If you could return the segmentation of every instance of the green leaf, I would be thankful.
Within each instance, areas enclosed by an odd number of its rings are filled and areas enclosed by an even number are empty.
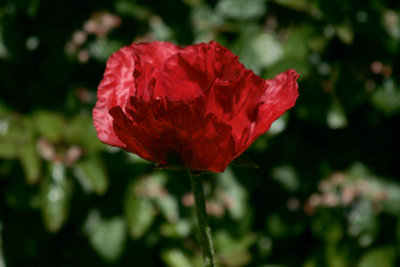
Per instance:
[[[197,32],[196,37],[196,43],[200,41],[205,36],[214,36],[214,30],[220,27],[224,24],[224,19],[221,15],[217,13],[206,4],[202,4],[192,10],[192,22],[195,32]]]
[[[400,187],[398,183],[391,182],[388,182],[384,183],[384,188],[381,190],[385,193],[385,197],[382,202],[382,207],[384,211],[388,213],[396,216],[400,216],[400,204],[399,206],[400,200]]]
[[[311,223],[311,229],[314,235],[322,239],[325,243],[330,244],[337,244],[342,239],[344,234],[343,232],[344,230],[342,226],[340,221],[334,213],[326,209],[322,210],[318,210]]]
[[[109,57],[115,52],[119,49],[120,49],[122,45],[123,44],[118,41],[112,41],[105,39],[96,39],[95,41],[90,44],[89,49],[91,55],[96,59],[101,62],[106,62]]]
[[[374,214],[374,209],[373,204],[370,200],[365,198],[361,198],[357,203],[352,205],[354,206],[348,216],[352,219],[349,222],[349,233],[354,236],[360,236],[363,234],[367,234],[371,240],[373,239],[378,229],[378,225],[377,218]]]
[[[239,239],[236,239],[231,236],[226,230],[221,230],[217,232],[216,232],[214,236],[215,240],[215,245],[217,249],[218,247],[218,251],[223,252],[229,252],[243,250],[247,250],[256,240],[256,235],[253,233],[248,233],[243,237]]]
[[[254,19],[259,17],[265,14],[266,10],[266,3],[265,5],[266,0],[250,0],[252,1],[244,0],[219,0],[216,6],[216,11],[222,15],[229,18],[241,20]]]
[[[255,36],[252,41],[252,45],[254,52],[257,57],[258,61],[261,66],[266,67],[270,66],[279,61],[283,56],[283,50],[280,42],[272,35],[268,33],[264,32]]]
[[[35,127],[39,134],[47,139],[52,142],[58,142],[62,140],[63,133],[65,129],[64,118],[59,114],[47,111],[38,111],[33,115],[34,123]]]
[[[179,210],[178,203],[175,197],[169,194],[168,194],[157,197],[155,200],[156,205],[160,210],[163,216],[170,222],[176,222],[179,218]]]
[[[128,230],[132,238],[137,239],[143,236],[151,226],[155,218],[156,213],[152,202],[148,198],[136,196],[135,187],[136,183],[133,183],[128,189],[125,197],[124,212],[127,223]]]
[[[161,225],[160,230],[161,234],[166,237],[171,238],[181,239],[186,237],[190,234],[191,228],[191,224],[186,220],[181,220],[175,223],[165,223]]]
[[[218,174],[217,173],[218,177],[217,181],[223,190],[229,200],[228,210],[233,219],[238,221],[242,219],[245,215],[247,206],[247,193],[244,187],[238,182],[230,168],[228,167],[224,173]]]
[[[338,25],[335,27],[337,35],[342,42],[348,45],[352,44],[353,42],[354,37],[354,33],[352,28],[350,24],[346,23],[343,23],[345,24]]]
[[[250,26],[248,27],[243,27],[241,34],[238,40],[235,44],[234,50],[239,56],[242,63],[248,68],[252,70],[256,73],[261,73],[262,69],[273,65],[279,61],[284,55],[282,46],[280,42],[271,34],[263,31],[257,27]]]
[[[286,165],[278,167],[277,167],[272,170],[272,177],[276,180],[281,184],[283,188],[290,192],[293,192],[298,190],[300,186],[300,182],[295,169],[292,166]]]
[[[19,116],[14,114],[10,114],[5,116],[0,117],[0,157],[2,158],[13,159],[19,156],[19,148],[24,145],[32,139],[33,133],[32,128],[31,130],[30,120]]]
[[[284,166],[275,167],[272,171],[272,177],[276,180],[281,184],[283,188],[290,192],[293,192],[298,190],[300,186],[300,182],[295,169],[291,166],[287,165],[282,165]]]
[[[40,194],[42,215],[47,230],[54,233],[60,230],[66,220],[68,216],[69,210],[69,204],[72,192],[73,185],[71,180],[67,179],[65,175],[65,166],[60,163],[56,163],[50,166],[51,175],[48,176],[42,181]]]
[[[128,0],[117,0],[114,6],[115,11],[119,14],[123,15],[130,16],[140,21],[144,21],[148,19],[152,14],[152,12],[148,9],[147,8],[137,4],[132,1]]]
[[[329,109],[327,113],[327,122],[328,126],[332,129],[338,129],[345,128],[347,125],[347,118],[345,113],[341,105],[335,101],[334,103]]]
[[[33,139],[32,141],[27,144],[19,147],[19,158],[25,173],[26,182],[29,184],[36,184],[39,180],[41,172],[41,162],[40,158],[36,149],[36,145]]]
[[[181,250],[177,249],[171,249],[169,250],[164,250],[161,255],[161,257],[166,264],[170,267],[193,267],[193,265],[190,260]]]
[[[96,252],[104,259],[109,262],[114,262],[119,259],[124,251],[126,238],[125,231],[125,226],[124,221],[121,217],[117,217],[108,219],[101,218],[100,214],[96,211],[92,210],[89,214],[84,226],[84,232],[88,235],[90,243]]]
[[[387,8],[389,9],[383,10],[383,20],[385,28],[389,35],[395,40],[399,41],[400,39],[400,15],[397,8],[397,12],[394,10]]]
[[[65,138],[69,143],[78,144],[85,147],[85,150],[97,151],[106,147],[98,140],[97,133],[94,127],[93,120],[90,114],[84,113],[85,114],[80,114],[69,121],[68,126],[65,130]]]
[[[397,115],[400,111],[400,89],[396,85],[392,79],[385,79],[383,86],[380,86],[375,89],[370,99],[373,105],[380,111],[387,115]]]
[[[228,232],[224,230],[217,231],[214,236],[215,248],[218,256],[221,260],[227,266],[244,266],[250,262],[252,258],[252,254],[249,252],[249,248],[256,242],[256,235],[253,233],[248,233],[243,237],[239,239],[233,238]]]
[[[287,126],[289,115],[289,113],[284,113],[283,115],[273,122],[270,128],[267,132],[266,134],[272,136],[279,134],[285,130]]]
[[[278,238],[283,238],[289,236],[290,234],[291,229],[287,222],[286,222],[277,214],[270,214],[267,218],[266,222],[267,228],[267,232],[271,237]]]
[[[105,193],[108,187],[109,182],[106,170],[105,169],[105,165],[99,157],[92,155],[77,162],[73,167],[73,173],[80,183],[83,189],[87,192],[94,192],[99,195],[101,195]]]
[[[296,59],[306,61],[303,59],[307,58],[309,52],[308,43],[311,37],[313,30],[313,28],[308,25],[301,25],[301,26],[290,28],[287,39],[283,45],[284,53],[284,57],[287,58]]]
[[[326,258],[327,264],[330,267],[349,267],[349,260],[347,254],[347,250],[345,250],[340,248],[342,247],[335,244],[327,244],[325,247]]]
[[[275,2],[286,7],[296,10],[303,11],[311,15],[315,18],[319,19],[323,16],[322,12],[319,9],[317,5],[318,1],[300,0],[272,0]]]
[[[173,33],[170,27],[168,27],[160,17],[156,16],[152,16],[149,20],[150,27],[154,36],[155,39],[160,41],[164,41],[171,40],[172,38]]]
[[[0,139],[0,158],[13,159],[17,157],[18,155],[18,147],[15,143],[9,142],[9,140],[4,139]]]
[[[388,246],[381,247],[372,249],[368,251],[364,254],[363,255],[358,263],[357,267],[394,267],[397,253],[396,248],[397,247],[393,246],[388,245]]]

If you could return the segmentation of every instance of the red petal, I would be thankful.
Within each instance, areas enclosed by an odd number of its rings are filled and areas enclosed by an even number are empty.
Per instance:
[[[249,133],[249,139],[241,145],[236,153],[239,155],[247,149],[257,138],[268,130],[273,122],[281,116],[289,109],[294,106],[299,94],[298,93],[298,85],[296,81],[299,76],[295,70],[291,69],[283,73],[276,75],[274,79],[266,80],[265,83],[266,87],[262,96],[254,106],[247,110],[251,112],[254,119],[254,125],[250,128],[254,130]]]
[[[132,75],[134,68],[132,57],[132,51],[131,47],[125,47],[112,55],[107,62],[107,64],[103,79],[98,88],[96,105],[93,111],[93,115],[94,123],[99,139],[103,142],[113,146],[124,147],[124,144],[114,135],[112,118],[109,114],[109,109],[115,106],[122,106],[126,103],[129,96],[135,92],[134,80]]]
[[[296,81],[298,75],[294,70],[290,70],[284,73],[277,75],[273,80],[265,80],[259,77],[249,70],[247,70],[243,67],[234,79],[227,81],[217,79],[211,87],[206,97],[206,101],[207,105],[206,110],[215,114],[219,119],[232,127],[232,133],[236,142],[236,156],[238,156],[246,150],[256,138],[268,130],[273,121],[283,114],[286,110],[293,106],[298,95],[298,87]]]
[[[172,43],[164,42],[153,42],[151,43],[141,43],[137,44],[133,43],[131,46],[133,51],[133,59],[135,63],[135,69],[133,75],[135,78],[135,84],[137,89],[136,96],[142,96],[146,99],[148,99],[150,95],[148,88],[155,71],[162,68],[164,65],[166,60],[178,52],[180,48]]]
[[[131,105],[127,105],[127,114],[123,113],[120,107],[113,108],[110,112],[114,119],[114,131],[121,141],[126,145],[128,150],[146,159],[157,162],[161,164],[167,164],[176,161],[189,169],[202,171],[207,170],[217,172],[222,172],[233,158],[235,147],[233,138],[231,134],[231,127],[221,122],[212,114],[204,114],[204,104],[200,97],[194,102],[175,101],[173,102],[166,98],[151,98],[149,103],[142,98],[131,97]]]
[[[255,75],[251,70],[247,70],[229,50],[214,42],[180,48],[170,43],[155,42],[151,43],[134,44],[123,48],[112,56],[107,63],[106,71],[98,91],[98,101],[93,112],[94,122],[100,140],[105,143],[124,148],[146,159],[163,164],[171,164],[171,157],[187,168],[195,170],[223,171],[232,159],[238,156],[251,145],[254,140],[270,128],[272,122],[293,106],[298,96],[297,74],[293,69],[278,75],[274,79],[265,80]]]
[[[233,78],[235,74],[244,68],[242,64],[238,62],[238,57],[233,54],[229,50],[214,42],[207,44],[204,43],[183,48],[177,53],[170,57],[165,63],[164,67],[154,71],[154,77],[157,81],[154,96],[165,96],[172,100],[182,100],[193,99],[205,93],[216,79],[228,80]]]
[[[245,69],[242,65],[242,69],[237,74],[235,78],[231,80],[225,80],[217,79],[211,87],[206,97],[207,107],[207,111],[214,113],[219,118],[226,123],[232,126],[233,135],[238,145],[242,139],[247,139],[243,135],[243,130],[252,128],[254,114],[253,110],[255,106],[257,106],[260,99],[265,90],[265,80],[264,80],[257,76],[251,71]]]
[[[110,145],[124,148],[125,146],[115,135],[113,128],[113,123],[109,111],[112,107],[118,106],[123,108],[129,97],[135,94],[138,89],[142,95],[144,91],[148,94],[147,90],[153,68],[158,68],[162,66],[166,59],[177,51],[178,47],[173,44],[164,42],[154,42],[152,43],[142,43],[138,44],[134,43],[129,46],[124,47],[110,57],[107,64],[103,79],[99,86],[97,94],[98,99],[95,107],[93,111],[94,124],[98,134],[98,136],[101,141]],[[136,83],[140,87],[135,87]]]

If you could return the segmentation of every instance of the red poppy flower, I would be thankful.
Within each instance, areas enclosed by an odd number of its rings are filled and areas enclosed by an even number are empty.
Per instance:
[[[109,58],[104,76],[98,88],[98,100],[93,111],[94,124],[100,140],[107,144],[120,147],[138,155],[145,159],[165,165],[177,163],[191,170],[222,172],[232,160],[244,152],[253,142],[258,137],[269,129],[273,121],[294,105],[298,95],[298,86],[296,81],[299,76],[294,70],[289,70],[270,80],[264,80],[243,66],[231,51],[214,42],[189,46],[182,48],[168,42],[134,43],[121,49]]]

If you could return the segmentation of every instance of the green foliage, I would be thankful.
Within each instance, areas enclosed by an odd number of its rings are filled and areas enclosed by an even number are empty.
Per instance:
[[[233,19],[243,20],[250,19],[254,19],[259,17],[265,14],[266,9],[265,0],[256,0],[252,1],[240,0],[219,0],[216,6],[216,12],[222,16],[227,17]]]
[[[386,246],[384,247],[383,247],[372,249],[363,255],[358,265],[358,267],[366,267],[379,266],[386,267],[395,266],[396,252],[396,247],[394,246]]]
[[[193,266],[193,265],[190,260],[190,259],[187,258],[181,250],[175,249],[170,249],[172,250],[167,250],[163,251],[161,256],[164,262],[170,267],[189,267]]]
[[[108,187],[108,177],[105,169],[104,164],[98,157],[92,156],[85,159],[81,160],[74,165],[73,170],[76,177],[81,184],[82,187],[85,191],[90,192],[94,191],[95,193],[100,195],[104,194]]]
[[[62,116],[58,114],[48,111],[39,111],[33,115],[33,122],[37,131],[39,135],[47,139],[52,142],[57,142],[61,141],[64,130],[66,128],[65,123]]]
[[[153,205],[150,200],[143,197],[136,196],[135,191],[135,186],[128,187],[125,203],[125,214],[128,225],[129,231],[132,238],[138,238],[142,237],[151,226],[155,218],[156,213]]]
[[[50,172],[49,176],[45,177],[41,185],[40,192],[41,206],[43,221],[47,229],[51,232],[58,232],[65,222],[68,216],[69,211],[70,201],[72,190],[72,184],[66,175],[65,167],[61,163],[56,163],[50,166]]]
[[[124,243],[126,238],[125,233],[125,225],[123,219],[119,217],[109,219],[105,219],[101,218],[97,211],[90,211],[84,227],[85,233],[87,234],[89,241],[98,254],[107,261],[112,262],[118,259],[123,252],[124,248]]]
[[[294,108],[276,121],[269,131],[223,173],[203,175],[207,204],[216,251],[216,258],[220,266],[273,266],[340,267],[399,266],[400,221],[399,142],[400,106],[400,8],[392,1],[248,0],[96,1],[80,1],[78,9],[75,1],[22,1],[6,0],[0,4],[0,266],[134,266],[201,266],[202,262],[188,174],[182,171],[156,170],[152,164],[136,156],[105,145],[98,140],[91,115],[96,99],[96,90],[103,74],[107,58],[122,46],[134,41],[171,41],[181,45],[215,40],[231,49],[246,66],[265,79],[291,68],[299,73],[300,96]]]

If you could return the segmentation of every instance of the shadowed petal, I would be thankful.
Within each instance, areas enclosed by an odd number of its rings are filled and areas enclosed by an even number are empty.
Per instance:
[[[113,108],[110,112],[114,119],[114,129],[117,136],[126,146],[128,150],[139,155],[144,158],[163,164],[176,163],[190,169],[202,171],[207,170],[219,172],[223,171],[232,159],[234,152],[234,140],[231,134],[231,127],[217,120],[214,114],[204,114],[204,104],[200,98],[190,104],[183,101],[175,101],[173,102],[166,98],[152,98],[147,102],[143,98],[131,97],[131,104],[126,107],[127,113],[125,114],[120,107]]]
[[[173,54],[177,52],[178,47],[173,44],[164,42],[154,42],[152,43],[134,43],[129,46],[124,47],[110,57],[107,64],[103,79],[99,86],[97,94],[98,99],[95,107],[93,111],[94,124],[98,134],[99,139],[103,142],[110,145],[125,148],[124,144],[116,137],[113,128],[112,118],[108,111],[113,107],[118,106],[122,108],[128,100],[131,95],[137,94],[138,89],[141,95],[148,94],[147,90],[153,69],[160,67],[164,64],[165,60]]]

